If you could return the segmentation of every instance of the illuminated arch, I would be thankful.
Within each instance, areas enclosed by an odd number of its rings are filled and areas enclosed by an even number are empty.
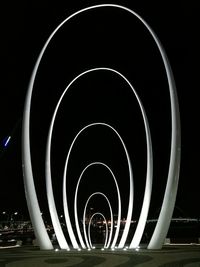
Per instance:
[[[112,176],[115,183],[118,197],[118,216],[116,229],[114,238],[112,243],[111,248],[114,248],[116,244],[119,234],[121,218],[121,200],[119,187],[116,179],[114,174],[110,168],[105,164],[101,162],[92,162],[85,167],[80,176],[77,183],[75,192],[74,203],[74,213],[76,230],[79,240],[81,244],[82,248],[86,248],[81,233],[78,220],[77,209],[77,196],[80,182],[83,176],[83,175],[88,168],[95,165],[101,165],[108,169]]]
[[[92,194],[91,194],[87,200],[84,208],[83,217],[83,229],[84,237],[88,248],[89,250],[90,246],[87,236],[86,229],[86,223],[85,225],[86,217],[86,213],[88,204],[91,198],[97,195],[102,195],[106,200],[108,204],[110,210],[111,222],[111,230],[110,232],[108,241],[105,247],[106,248],[108,248],[110,246],[113,230],[114,223],[113,220],[113,213],[111,205],[109,200],[105,194],[101,192],[96,192]]]
[[[99,215],[104,218],[106,229],[106,233],[104,245],[104,248],[107,248],[108,246],[107,242],[108,240],[108,225],[107,221],[105,217],[102,213],[98,212],[94,213],[91,217],[89,221],[88,228],[88,239],[90,247],[91,248],[93,248],[91,240],[91,233],[90,228],[92,220],[94,217],[94,216]]]
[[[32,170],[30,146],[30,113],[32,94],[35,78],[44,53],[54,35],[62,26],[64,24],[74,17],[81,13],[94,9],[106,7],[118,8],[132,14],[139,19],[149,32],[154,40],[158,48],[162,58],[166,72],[169,87],[171,108],[171,114],[172,122],[171,126],[172,130],[170,160],[167,183],[161,210],[156,227],[150,242],[148,248],[152,249],[161,248],[167,233],[172,215],[174,207],[177,192],[179,176],[181,144],[180,123],[179,107],[174,78],[167,56],[159,40],[154,32],[141,16],[130,9],[120,5],[110,4],[101,4],[92,6],[79,10],[68,17],[61,23],[58,26],[49,37],[42,49],[35,64],[29,84],[25,101],[22,128],[22,162],[25,192],[30,216],[37,240],[41,249],[52,249],[53,247],[46,231],[44,223],[42,219],[35,188]],[[56,214],[54,220],[57,224]],[[67,243],[63,245],[67,247]],[[62,230],[60,234],[62,237]]]

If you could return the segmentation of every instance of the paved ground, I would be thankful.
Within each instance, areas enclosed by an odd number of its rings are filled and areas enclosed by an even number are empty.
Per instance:
[[[71,266],[82,267],[115,267],[113,266],[130,267],[134,266],[141,267],[180,267],[184,266],[189,267],[200,267],[200,246],[195,245],[191,246],[166,246],[161,250],[149,251],[145,250],[135,251],[102,251],[98,249],[91,251],[71,251],[67,252],[61,251],[41,251],[38,247],[30,246],[25,246],[21,247],[0,249],[0,267],[65,267]]]

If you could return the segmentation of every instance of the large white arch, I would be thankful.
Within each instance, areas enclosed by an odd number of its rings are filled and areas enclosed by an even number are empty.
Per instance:
[[[48,191],[48,196],[49,206],[53,206],[54,200],[52,187],[51,176],[50,155],[52,134],[57,112],[64,96],[67,91],[74,82],[82,76],[90,72],[106,70],[115,73],[124,79],[126,83],[130,86],[138,102],[142,115],[144,123],[146,136],[147,148],[147,163],[146,180],[144,200],[140,217],[137,227],[138,230],[135,232],[140,233],[136,236],[138,245],[143,233],[149,209],[152,187],[153,163],[153,159],[152,146],[150,132],[147,117],[144,108],[140,99],[135,90],[131,84],[124,75],[117,71],[110,68],[102,67],[88,70],[80,74],[73,79],[68,85],[61,96],[54,111],[51,122],[48,137],[47,143],[46,158],[46,180]],[[133,177],[130,158],[129,157],[128,152],[123,141],[117,131],[111,126],[107,125],[115,132],[121,141],[123,145],[127,157],[129,172],[129,180],[130,184],[129,199],[128,210],[125,227],[121,239],[119,243],[118,248],[123,248],[125,244],[129,231],[130,227],[133,208]],[[70,218],[68,209],[67,196],[65,191],[66,185],[66,176],[68,163],[71,151],[74,144],[79,135],[86,128],[84,127],[76,136],[72,142],[67,155],[64,172],[63,179],[63,199],[64,211],[67,227],[69,234],[73,247],[78,249],[79,247],[73,231]],[[54,221],[58,220],[57,221],[57,225],[59,222],[56,209],[50,210],[50,215],[54,217]],[[102,125],[106,125],[105,123],[101,123]]]
[[[118,216],[116,229],[111,248],[114,248],[116,244],[119,234],[121,219],[121,200],[119,187],[116,179],[114,174],[108,165],[107,165],[102,162],[92,162],[85,167],[81,173],[81,174],[78,180],[75,192],[74,203],[74,213],[76,230],[79,240],[81,244],[82,248],[86,248],[81,233],[79,223],[77,209],[77,196],[79,188],[80,183],[83,176],[83,175],[88,168],[95,165],[101,165],[108,169],[112,176],[115,183],[117,192],[118,200]]]
[[[109,200],[105,194],[101,192],[96,192],[92,194],[88,197],[88,198],[84,207],[83,216],[83,229],[84,237],[88,248],[89,250],[90,246],[87,235],[86,228],[86,222],[85,224],[86,218],[86,213],[89,201],[90,201],[90,199],[96,195],[102,195],[106,200],[108,204],[110,210],[111,222],[111,230],[110,232],[108,241],[105,247],[105,248],[109,248],[111,241],[113,230],[114,224],[113,217],[113,213],[111,205]]]
[[[29,211],[36,237],[38,241],[40,248],[45,249],[52,249],[52,245],[46,231],[41,215],[35,188],[32,170],[30,146],[30,113],[32,94],[35,78],[44,53],[50,42],[56,33],[62,26],[64,24],[74,17],[81,13],[94,9],[107,7],[120,9],[128,12],[137,17],[147,29],[153,38],[158,48],[162,58],[166,72],[169,87],[171,108],[172,126],[170,161],[168,175],[167,184],[164,196],[164,198],[157,224],[148,248],[152,249],[161,248],[167,233],[174,208],[178,185],[180,164],[181,142],[179,106],[174,78],[168,59],[163,47],[155,33],[142,17],[141,17],[135,12],[130,9],[120,5],[112,4],[100,4],[81,9],[69,16],[62,22],[58,26],[52,33],[47,40],[41,51],[35,64],[29,84],[25,101],[23,117],[22,132],[22,162],[25,192]],[[56,214],[55,217],[55,221],[57,221]]]
[[[88,228],[88,239],[90,247],[91,248],[93,248],[91,240],[91,233],[90,229],[92,220],[95,216],[100,215],[102,218],[103,216],[104,222],[105,220],[106,232],[104,246],[104,248],[107,248],[108,247],[107,243],[108,239],[108,225],[107,221],[105,217],[102,213],[98,212],[97,212],[95,213],[94,213],[91,217],[89,221]]]

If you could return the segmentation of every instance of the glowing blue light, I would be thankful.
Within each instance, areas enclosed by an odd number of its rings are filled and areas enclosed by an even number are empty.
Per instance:
[[[5,148],[8,144],[11,138],[11,136],[8,136],[8,137],[4,139],[3,145]]]

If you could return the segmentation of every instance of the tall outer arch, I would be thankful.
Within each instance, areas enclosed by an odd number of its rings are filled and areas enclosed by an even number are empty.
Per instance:
[[[52,33],[47,40],[41,51],[35,64],[29,84],[25,101],[24,108],[22,128],[22,161],[24,184],[27,203],[28,208],[31,219],[37,240],[41,249],[53,249],[52,245],[46,231],[44,223],[41,216],[33,178],[30,147],[30,113],[32,93],[35,79],[41,60],[46,49],[51,40],[62,25],[77,15],[89,10],[104,7],[112,7],[124,10],[136,16],[143,24],[147,29],[153,38],[158,48],[162,58],[165,68],[168,81],[170,96],[171,107],[172,127],[170,161],[168,175],[167,184],[161,209],[157,224],[150,242],[148,248],[151,249],[161,248],[168,230],[175,203],[178,185],[180,164],[181,144],[180,117],[178,100],[174,78],[167,56],[157,36],[145,20],[136,13],[130,9],[120,5],[110,4],[101,4],[88,7],[80,10],[67,17]]]

